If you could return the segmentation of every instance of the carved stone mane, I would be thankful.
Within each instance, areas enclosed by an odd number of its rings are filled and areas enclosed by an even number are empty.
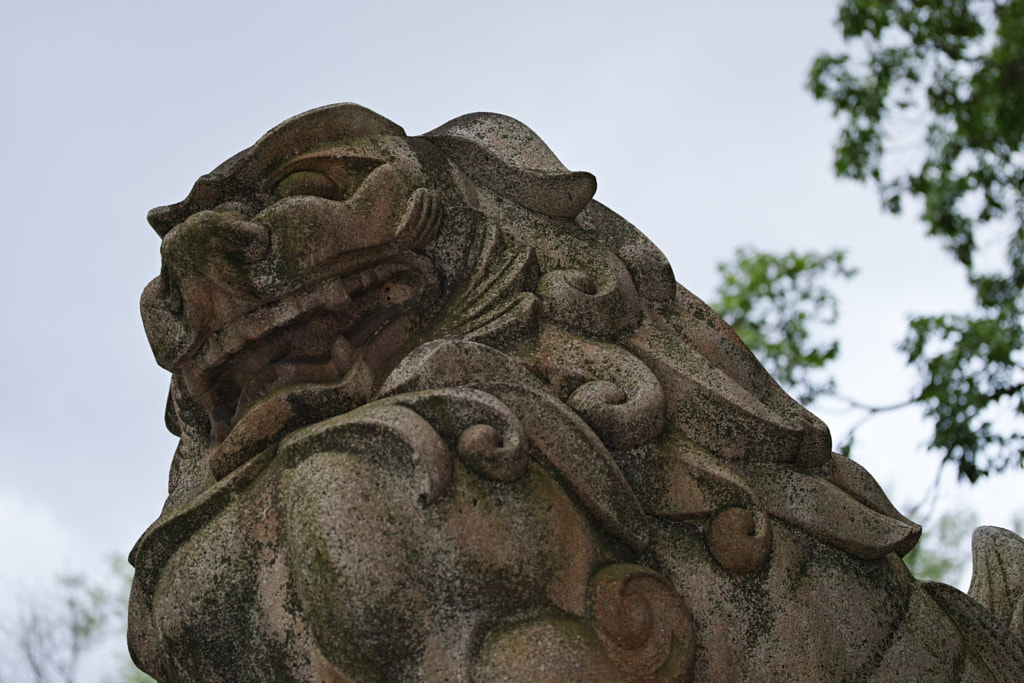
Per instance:
[[[290,118],[197,182],[184,202],[152,210],[148,219],[162,239],[163,267],[142,296],[143,320],[158,363],[173,374],[165,422],[178,437],[165,510],[135,547],[129,640],[136,664],[159,681],[569,681],[1020,680],[1024,675],[1021,538],[995,535],[985,554],[1009,581],[978,580],[980,604],[945,585],[917,582],[899,559],[915,545],[921,529],[896,511],[867,471],[833,452],[827,427],[782,391],[724,321],[676,281],[663,254],[634,227],[594,199],[595,177],[567,170],[531,129],[498,114],[469,114],[417,138],[364,107],[342,103]]]

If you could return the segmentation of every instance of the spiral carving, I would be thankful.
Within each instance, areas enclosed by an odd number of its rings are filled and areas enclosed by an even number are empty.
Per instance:
[[[616,345],[600,343],[565,332],[551,330],[544,332],[542,354],[557,367],[570,368],[588,381],[582,382],[565,400],[566,404],[581,416],[611,450],[623,450],[644,444],[662,432],[664,426],[665,398],[663,389],[657,378],[643,362],[623,348]]]
[[[453,447],[462,462],[472,471],[485,478],[498,481],[512,481],[525,474],[529,460],[527,442],[522,426],[511,409],[496,397],[483,391],[461,387],[402,394],[381,400],[409,407],[431,424],[448,444]]]
[[[612,338],[637,325],[641,316],[639,300],[631,279],[621,262],[608,260],[603,278],[598,279],[579,269],[552,270],[544,274],[538,282],[536,293],[543,301],[547,315],[570,328],[595,336]]]
[[[511,443],[504,443],[501,431],[487,424],[476,424],[465,429],[458,438],[456,449],[461,460],[472,470],[481,476],[495,481],[514,481],[525,473],[529,461],[526,449],[521,447],[521,443],[517,438]]]
[[[770,554],[772,545],[772,528],[770,519],[764,511],[752,511],[738,507],[727,507],[717,513],[711,523],[706,535],[708,549],[717,562],[726,570],[734,574],[743,574],[752,572],[760,568],[767,560]]]
[[[696,643],[692,617],[684,599],[665,578],[650,569],[631,564],[615,564],[602,569],[594,575],[590,582],[591,605],[598,635],[609,658],[631,683],[655,683],[684,682],[692,680]]]
[[[582,410],[592,405],[619,405],[625,403],[628,399],[626,392],[620,387],[612,382],[603,380],[596,380],[582,385],[570,397],[567,403],[571,405],[578,404]]]
[[[656,383],[644,386],[629,388],[636,390],[632,398],[621,386],[606,380],[597,380],[581,385],[565,402],[584,418],[609,447],[616,450],[630,448],[644,443],[661,433],[664,423],[664,400],[660,386]]]

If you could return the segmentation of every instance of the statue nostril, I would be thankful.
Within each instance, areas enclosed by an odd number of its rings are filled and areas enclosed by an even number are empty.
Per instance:
[[[183,266],[188,270],[187,264],[212,259],[246,265],[265,259],[270,250],[271,242],[269,230],[258,222],[253,221],[234,207],[235,203],[219,205],[216,209],[198,212],[177,226],[164,237],[161,249],[164,261]]]
[[[228,246],[229,251],[233,252],[241,257],[243,263],[254,263],[266,257],[270,248],[270,238],[269,231],[263,226],[257,223],[245,220],[224,222],[219,228],[217,237]]]

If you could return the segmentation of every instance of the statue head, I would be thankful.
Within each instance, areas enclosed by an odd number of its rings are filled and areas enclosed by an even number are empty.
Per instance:
[[[463,283],[472,241],[480,239],[480,189],[491,187],[531,208],[573,218],[589,200],[596,186],[590,174],[568,173],[539,139],[517,121],[495,115],[463,117],[421,138],[408,138],[399,126],[358,105],[340,104],[313,110],[280,124],[253,145],[198,180],[184,202],[151,210],[148,220],[161,237],[162,272],[143,292],[142,309],[146,331],[158,363],[174,374],[166,421],[195,461],[207,460],[211,475],[219,478],[285,431],[365,403],[405,352],[418,340],[473,325],[473,320],[448,318],[443,325],[434,319]],[[471,180],[441,149],[473,166],[482,185]],[[463,291],[463,300],[481,294]]]

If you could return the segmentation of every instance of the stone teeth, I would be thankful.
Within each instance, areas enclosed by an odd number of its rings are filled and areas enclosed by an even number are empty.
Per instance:
[[[222,364],[249,344],[293,323],[302,315],[314,309],[324,309],[337,314],[352,310],[353,298],[378,286],[402,270],[400,264],[384,263],[344,279],[332,280],[311,291],[304,292],[290,299],[267,304],[236,321],[227,328],[209,336],[191,364],[193,373],[203,374]],[[348,352],[343,350],[338,365],[342,371],[350,366],[351,360],[347,358]]]
[[[210,387],[210,381],[203,375],[192,372],[185,372],[181,374],[184,377],[185,387],[190,396],[199,396],[205,393]]]
[[[226,355],[224,352],[223,342],[217,337],[210,337],[203,350],[201,359],[199,365],[202,370],[208,369],[214,367],[219,364]]]
[[[230,335],[235,341],[229,353],[235,353],[248,343],[265,336],[275,329],[273,309],[262,308],[246,317],[228,331]]]
[[[341,335],[334,343],[331,350],[331,358],[334,364],[340,373],[346,372],[352,365],[359,352],[358,348],[354,345],[345,337]]]
[[[360,290],[364,292],[369,289],[372,288],[376,281],[374,270],[370,270],[360,274]]]
[[[394,265],[385,263],[366,270],[358,275],[357,290],[358,293],[363,293],[377,286],[391,275],[395,270]]]
[[[351,304],[352,299],[347,286],[343,280],[336,280],[322,290],[322,300],[319,304],[327,310],[334,312],[341,312],[347,309]]]
[[[229,334],[223,343],[224,352],[229,355],[232,355],[238,352],[245,344],[249,340],[244,333],[244,330],[240,330],[239,333]]]
[[[279,310],[279,314],[275,316],[275,328],[285,327],[293,322],[298,316],[304,312],[306,307],[300,306],[298,301],[292,300],[283,303]]]

